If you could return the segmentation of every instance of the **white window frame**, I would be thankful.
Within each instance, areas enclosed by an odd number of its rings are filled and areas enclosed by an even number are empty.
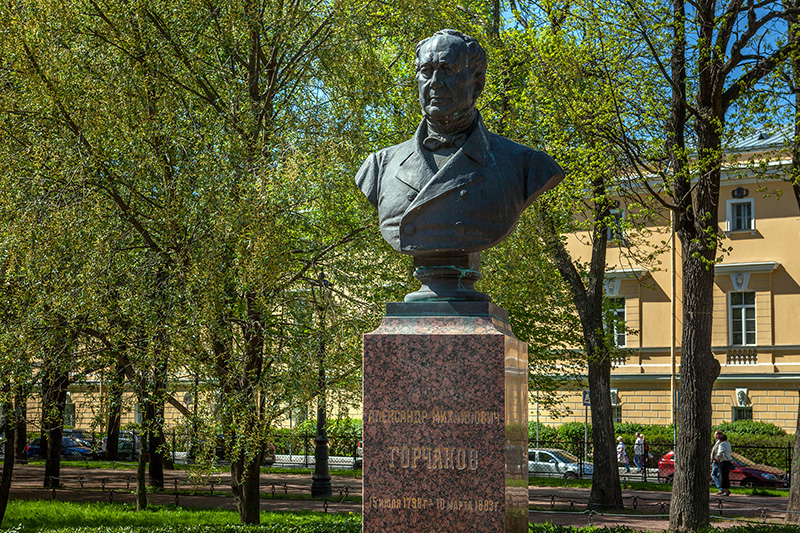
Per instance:
[[[744,198],[742,199],[730,199],[726,201],[726,233],[750,232],[751,234],[755,234],[755,223],[754,198]],[[750,208],[750,221],[749,228],[741,228],[733,229],[734,221],[735,205],[749,204]]]
[[[612,334],[614,346],[618,348],[625,348],[627,344],[627,333],[626,329],[627,325],[626,298],[618,296],[609,298],[608,299],[610,303],[612,300],[621,302],[621,305],[612,311],[615,316],[616,320],[607,326]],[[622,339],[622,343],[619,342],[620,338]],[[619,319],[621,319],[621,323],[619,323]]]
[[[756,295],[754,290],[746,291],[734,291],[728,292],[727,299],[729,342],[729,346],[757,346],[757,332]],[[742,313],[742,343],[738,344],[734,343],[734,328],[733,330],[734,314],[737,312]],[[753,309],[753,317],[754,325],[753,332],[753,343],[747,343],[747,322],[744,310],[750,307]],[[732,296],[735,294],[749,294],[753,294],[753,304],[742,304],[735,307],[732,303]]]
[[[607,232],[607,243],[622,244],[626,241],[625,240],[624,222],[626,218],[626,213],[624,209],[611,209],[609,219],[606,230]]]
[[[612,388],[610,391],[610,396],[612,412],[612,423],[622,423],[622,403],[620,402],[618,389]]]
[[[63,418],[63,426],[76,427],[76,404],[72,401],[71,394],[67,391],[66,398],[64,407]]]

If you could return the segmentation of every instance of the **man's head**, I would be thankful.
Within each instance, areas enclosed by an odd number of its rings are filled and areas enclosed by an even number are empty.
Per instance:
[[[435,33],[432,37],[422,40],[416,47],[416,74],[419,90],[420,103],[425,117],[437,123],[448,124],[457,122],[473,113],[476,100],[484,88],[487,64],[486,53],[475,39],[460,32],[446,29]]]
[[[715,440],[719,440],[720,439],[721,431],[717,430],[714,432],[714,436]]]

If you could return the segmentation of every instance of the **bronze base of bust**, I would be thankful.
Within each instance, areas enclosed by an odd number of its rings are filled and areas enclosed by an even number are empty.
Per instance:
[[[415,271],[413,276],[420,281],[422,285],[420,289],[405,296],[405,302],[456,301],[478,301],[491,302],[491,298],[488,294],[475,290],[474,285],[481,277],[479,262],[480,252],[470,254],[452,255],[414,256]]]

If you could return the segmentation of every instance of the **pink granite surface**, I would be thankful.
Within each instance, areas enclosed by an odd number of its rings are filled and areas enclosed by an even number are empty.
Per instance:
[[[364,479],[363,532],[482,532],[527,531],[527,346],[512,336],[506,322],[488,317],[386,317],[378,330],[364,336]]]

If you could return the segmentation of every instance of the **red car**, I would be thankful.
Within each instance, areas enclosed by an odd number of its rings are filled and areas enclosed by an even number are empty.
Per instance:
[[[730,481],[745,487],[781,487],[788,486],[788,477],[786,472],[777,468],[758,464],[736,453],[732,453],[734,465],[729,474]],[[662,483],[671,483],[674,475],[674,451],[670,451],[662,457],[658,464],[658,480]]]

